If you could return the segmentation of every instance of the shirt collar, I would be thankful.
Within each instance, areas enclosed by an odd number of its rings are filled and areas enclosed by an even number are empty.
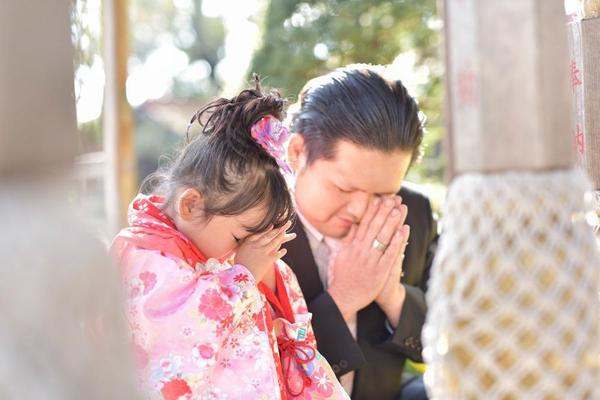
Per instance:
[[[308,233],[319,242],[323,241],[324,237],[324,235],[317,230],[303,215],[297,207],[296,212],[296,213],[298,217],[302,223],[304,227],[307,232]]]

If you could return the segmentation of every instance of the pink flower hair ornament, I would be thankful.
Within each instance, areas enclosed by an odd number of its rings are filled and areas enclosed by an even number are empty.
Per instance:
[[[289,130],[283,125],[281,121],[271,115],[267,115],[254,124],[251,129],[251,137],[272,157],[273,157],[281,169],[286,173],[292,175],[293,172],[290,166],[285,160],[285,147],[284,145],[289,136]]]

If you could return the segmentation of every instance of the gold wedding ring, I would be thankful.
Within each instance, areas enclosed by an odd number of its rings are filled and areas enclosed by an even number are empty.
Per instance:
[[[377,250],[383,252],[385,251],[388,246],[388,245],[385,244],[376,239],[374,239],[372,243],[372,247]]]

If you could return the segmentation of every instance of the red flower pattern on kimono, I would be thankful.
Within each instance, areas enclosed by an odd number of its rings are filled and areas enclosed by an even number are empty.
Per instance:
[[[156,284],[156,275],[153,273],[146,271],[139,275],[140,280],[142,281],[144,286],[143,293],[144,295],[147,294],[153,289]]]
[[[192,393],[190,388],[185,380],[179,379],[174,379],[164,384],[161,392],[165,400],[180,400],[183,398],[188,398]]]
[[[211,319],[217,321],[223,320],[229,316],[232,310],[231,305],[222,299],[220,293],[216,290],[210,289],[205,292],[200,299],[199,310],[202,314]]]

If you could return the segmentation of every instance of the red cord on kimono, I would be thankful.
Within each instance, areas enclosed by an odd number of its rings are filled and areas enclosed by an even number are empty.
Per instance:
[[[305,370],[302,380],[302,386],[299,392],[296,393],[291,389],[288,377],[292,359],[296,360],[299,364],[306,364],[314,360],[316,356],[316,349],[305,340],[300,341],[291,339],[284,337],[278,337],[277,342],[280,354],[288,353],[287,361],[283,369],[283,373],[286,384],[287,391],[294,397],[302,394],[305,387],[310,386],[311,380],[307,375]],[[275,269],[276,275],[276,289],[277,295],[262,282],[258,285],[260,290],[279,315],[291,323],[295,322],[294,316],[284,283],[281,275],[277,269]]]

